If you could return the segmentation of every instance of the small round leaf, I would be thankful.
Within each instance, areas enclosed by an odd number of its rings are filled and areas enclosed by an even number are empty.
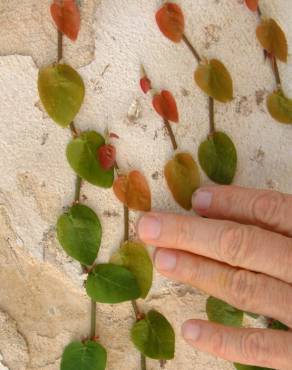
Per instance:
[[[256,12],[258,10],[259,0],[245,0],[247,7],[252,11]]]
[[[90,341],[83,343],[75,341],[77,342],[73,342],[66,347],[63,353],[61,362],[61,366],[60,370],[105,370],[107,361],[107,355],[106,351],[103,346],[96,342]]]
[[[175,346],[175,334],[173,329],[171,325],[168,321],[163,315],[156,311],[152,310],[146,315],[145,319],[136,322],[131,331],[131,337],[132,341],[138,350],[143,354],[148,357],[153,359],[164,360],[169,360],[174,358]]]
[[[240,327],[242,326],[243,319],[243,315],[244,315],[243,311],[239,310],[224,302],[218,299],[213,297],[209,297],[207,301],[206,308],[207,315],[209,320],[216,323],[222,324],[227,326]]]
[[[190,154],[186,153],[177,153],[174,158],[167,163],[164,170],[167,183],[170,190],[174,198],[178,204],[182,207],[187,210],[191,209],[192,204],[191,201],[194,191],[198,189],[200,185],[200,177],[198,167],[196,163]]]
[[[88,277],[86,284],[86,290],[89,297],[98,302],[113,304],[131,300],[139,298],[141,296],[141,292],[138,283],[134,274],[124,267],[112,264],[100,264],[95,267]]]
[[[56,64],[42,69],[39,71],[38,82],[38,89],[40,98],[49,116],[58,124],[63,127],[67,127],[72,122],[79,111],[84,99],[85,91],[85,87],[81,77],[71,66],[64,64]]]
[[[68,161],[73,170],[82,178],[88,182],[94,185],[105,188],[109,188],[112,186],[114,178],[114,169],[104,170],[102,167],[97,154],[98,149],[105,144],[104,138],[101,135],[94,131],[85,132],[78,137],[74,139],[68,144],[66,153]]]
[[[141,297],[145,299],[151,287],[153,278],[153,267],[151,259],[144,245],[140,243],[132,242],[127,242],[122,245],[122,247],[111,257],[110,262],[117,265],[123,266],[133,273],[135,276],[139,285],[141,292]]]
[[[74,41],[77,39],[80,28],[80,13],[78,5],[76,4],[76,0],[68,0],[64,1],[58,0],[54,0],[51,6],[51,14],[54,21],[59,31],[63,32],[70,40]]]
[[[158,25],[160,30],[166,37],[172,41],[177,43],[181,41],[183,37],[185,24],[184,17],[183,13],[180,7],[176,3],[167,2],[160,8],[156,14],[156,21]]]
[[[146,212],[151,210],[151,194],[150,189],[148,183],[146,179],[139,171],[135,170],[130,172],[127,176],[123,175],[119,176],[115,181],[113,187],[114,192],[117,198],[124,204],[131,209]]]
[[[237,166],[237,154],[236,149],[232,141],[225,133],[221,132],[216,132],[211,136],[206,139],[199,147],[199,161],[201,166],[209,178],[213,181],[219,184],[231,184],[235,175]]]
[[[219,60],[213,59],[205,63],[200,63],[195,73],[195,80],[198,85],[206,94],[223,103],[233,100],[233,84],[231,76],[225,66]]]
[[[267,101],[267,105],[269,112],[273,118],[277,121],[281,123],[288,124],[292,124],[292,100],[287,98],[281,90],[279,90],[269,95]]]
[[[256,31],[257,37],[262,46],[267,52],[271,54],[277,58],[281,61],[286,63],[288,56],[288,46],[286,37],[283,31],[274,19],[266,19],[266,20],[262,20],[261,24],[258,26]]]
[[[171,93],[169,91],[163,90],[160,94],[156,94],[153,98],[153,106],[156,111],[162,118],[173,122],[178,123],[179,119],[178,109],[177,106],[175,99]]]
[[[95,212],[88,207],[80,204],[77,204],[70,208],[69,211],[59,217],[57,224],[57,234],[59,242],[68,255],[85,265],[92,265],[96,259],[100,246],[102,234],[102,230],[100,222]]]

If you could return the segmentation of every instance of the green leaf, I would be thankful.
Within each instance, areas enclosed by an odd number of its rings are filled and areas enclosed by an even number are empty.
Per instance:
[[[292,100],[287,98],[281,90],[279,90],[269,95],[267,101],[267,105],[269,112],[273,118],[277,121],[281,123],[288,124],[292,124]]]
[[[143,354],[148,357],[153,359],[164,360],[169,360],[174,358],[175,344],[175,336],[174,331],[171,325],[168,321],[163,315],[156,311],[152,310],[146,315],[145,319],[139,321],[135,323],[131,331],[131,335],[132,341],[138,350]]]
[[[80,204],[77,204],[70,208],[69,211],[59,217],[57,224],[57,234],[59,242],[68,255],[85,265],[92,265],[96,259],[100,246],[102,234],[102,230],[100,222],[95,212],[88,207]]]
[[[276,320],[273,320],[271,324],[269,325],[269,329],[280,330],[284,331],[288,331],[289,329],[289,327],[288,327],[284,324]]]
[[[266,20],[262,20],[261,24],[258,26],[256,31],[257,37],[262,46],[266,51],[274,56],[283,62],[287,62],[288,53],[288,49],[287,40],[285,35],[283,31],[274,19],[266,19]]]
[[[221,132],[215,132],[212,136],[208,137],[200,146],[198,155],[200,164],[204,171],[211,180],[217,183],[222,184],[231,184],[235,175],[237,166],[237,154],[236,149],[232,141],[225,133]]]
[[[68,161],[73,170],[82,178],[88,182],[94,185],[105,188],[109,188],[112,186],[114,179],[114,169],[104,170],[99,161],[97,151],[105,142],[104,138],[101,135],[94,131],[85,132],[80,136],[74,139],[68,144],[66,153]]]
[[[111,264],[100,264],[95,267],[88,277],[86,284],[86,290],[89,297],[98,302],[111,304],[118,303],[139,298],[141,296],[141,292],[135,276],[134,274],[124,267]]]
[[[174,158],[167,163],[164,170],[167,183],[170,190],[174,198],[178,204],[186,210],[190,210],[192,206],[192,201],[191,201],[194,191],[198,189],[200,185],[200,177],[198,167],[196,163],[190,154],[186,153],[177,153]]]
[[[248,365],[244,365],[236,363],[234,365],[237,370],[271,370],[273,369],[259,367],[255,366]]]
[[[140,243],[132,242],[127,241],[111,258],[110,261],[111,263],[125,267],[135,275],[141,291],[141,297],[145,299],[151,287],[153,278],[153,267],[152,262],[146,249],[144,245]]]
[[[228,71],[224,65],[219,60],[213,59],[204,63],[200,63],[195,73],[195,80],[199,87],[208,95],[221,102],[225,103],[233,99],[233,84],[232,79]]]
[[[84,343],[78,342],[73,342],[66,347],[63,353],[61,363],[61,370],[105,370],[107,361],[107,354],[105,349],[98,342],[88,341]]]
[[[206,308],[207,315],[209,320],[216,323],[222,324],[227,326],[240,327],[242,326],[243,318],[243,311],[239,310],[224,302],[218,299],[213,297],[209,297],[207,301]]]
[[[81,77],[71,66],[64,64],[55,64],[39,70],[38,83],[38,89],[40,98],[49,116],[58,124],[63,127],[67,127],[72,122],[79,111],[84,99],[85,91],[85,87]]]

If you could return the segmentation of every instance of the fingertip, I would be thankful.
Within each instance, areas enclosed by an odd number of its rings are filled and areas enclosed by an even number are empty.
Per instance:
[[[155,268],[160,272],[172,272],[175,270],[177,263],[177,252],[174,250],[165,249],[161,248],[157,248],[155,251],[153,258]]]
[[[201,336],[202,328],[202,326],[199,320],[196,320],[192,319],[194,320],[189,320],[185,322],[182,326],[182,335],[185,340],[185,341],[193,343],[196,342],[198,342]]]
[[[211,206],[213,198],[213,193],[211,189],[209,188],[200,188],[193,194],[192,199],[192,205],[193,209],[199,213],[206,212]]]
[[[138,221],[136,227],[138,236],[140,240],[145,241],[156,240],[159,238],[161,231],[161,222],[158,217],[155,216],[151,214],[144,214]]]

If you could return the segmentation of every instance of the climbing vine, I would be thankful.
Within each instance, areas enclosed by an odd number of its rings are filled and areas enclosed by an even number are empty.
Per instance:
[[[285,34],[277,22],[273,19],[263,17],[261,10],[259,6],[259,1],[245,1],[250,10],[257,12],[260,19],[260,23],[256,30],[256,34],[257,38],[264,50],[264,57],[269,60],[274,74],[276,85],[276,90],[267,97],[267,107],[270,114],[276,121],[285,124],[292,124],[292,100],[287,97],[283,90],[277,59],[278,60],[283,63],[287,63],[288,55],[288,46]]]
[[[76,175],[75,194],[72,203],[57,221],[57,236],[61,246],[68,255],[80,263],[87,276],[84,289],[91,301],[90,330],[86,339],[70,343],[64,350],[61,362],[61,370],[105,370],[107,362],[107,351],[102,345],[96,331],[96,304],[116,304],[127,301],[131,302],[135,318],[129,337],[141,355],[140,370],[146,370],[147,366],[146,357],[159,360],[162,367],[165,361],[173,358],[175,351],[175,336],[172,326],[162,314],[154,310],[144,312],[138,299],[146,299],[152,285],[153,275],[153,266],[145,245],[132,239],[129,230],[129,217],[131,211],[149,212],[151,208],[151,193],[147,180],[141,172],[136,169],[124,174],[117,162],[114,141],[120,139],[116,134],[108,132],[103,135],[95,131],[81,131],[74,123],[84,101],[85,85],[79,73],[68,64],[63,62],[63,39],[64,35],[73,42],[77,39],[81,25],[80,8],[75,0],[53,0],[50,8],[52,17],[57,28],[57,59],[55,63],[39,70],[38,89],[41,101],[50,118],[61,127],[70,129],[72,137],[66,148],[67,161]],[[208,96],[209,132],[208,137],[199,145],[198,157],[201,168],[211,180],[219,184],[231,184],[235,176],[237,167],[237,151],[231,138],[224,132],[216,129],[216,104],[225,104],[233,100],[233,82],[229,71],[221,61],[202,57],[187,36],[185,30],[185,17],[180,5],[167,1],[156,13],[156,22],[162,34],[174,43],[184,43],[193,56],[197,65],[194,74],[194,82]],[[200,187],[199,169],[191,153],[180,151],[178,141],[175,135],[174,125],[180,124],[179,112],[175,98],[170,91],[153,88],[151,80],[143,67],[140,85],[143,92],[150,96],[153,108],[160,117],[169,137],[174,152],[164,169],[165,179],[175,201],[184,209],[190,210],[192,194]],[[122,203],[124,212],[124,237],[120,247],[111,257],[108,263],[98,264],[97,260],[102,238],[102,227],[98,216],[92,209],[81,202],[81,192],[83,180],[99,188],[112,189],[118,200]],[[282,123],[292,123],[292,101],[284,95],[277,61],[286,62],[288,54],[287,40],[283,31],[273,19],[263,19],[257,0],[246,0],[246,5],[260,16],[261,22],[256,31],[257,38],[265,50],[265,55],[271,62],[276,82],[276,90],[268,96],[267,105],[268,109],[273,118]],[[242,326],[243,318],[245,313],[213,297],[209,297],[206,308],[209,320],[233,326]],[[269,328],[287,330],[283,324],[269,319],[266,324]],[[242,370],[259,368],[235,364],[236,369]]]
[[[68,255],[80,263],[87,276],[84,289],[91,300],[91,328],[87,339],[70,343],[64,350],[61,362],[61,370],[105,370],[107,361],[107,350],[100,344],[96,331],[96,304],[115,304],[131,300],[136,319],[131,331],[131,339],[134,345],[141,353],[141,370],[147,370],[146,357],[163,361],[174,358],[175,336],[171,325],[162,314],[154,310],[144,313],[137,303],[137,298],[146,298],[152,285],[153,273],[152,262],[144,245],[129,239],[129,214],[130,210],[147,212],[151,210],[151,193],[146,179],[139,171],[134,170],[129,173],[122,173],[116,161],[116,150],[112,141],[119,138],[115,133],[106,133],[105,137],[95,131],[82,131],[77,128],[74,121],[82,105],[85,94],[85,87],[81,76],[69,65],[63,63],[63,35],[74,41],[78,38],[81,23],[79,6],[74,0],[54,0],[51,5],[51,14],[58,30],[58,54],[56,63],[39,70],[38,88],[41,101],[50,118],[63,128],[71,128],[72,139],[67,146],[66,155],[69,165],[76,174],[75,196],[71,206],[59,218],[57,224],[57,236],[60,244]],[[124,206],[124,236],[122,245],[113,255],[108,263],[101,264],[97,262],[102,236],[102,228],[99,218],[91,208],[82,204],[80,196],[83,180],[95,186],[108,189],[113,187],[114,194]]]

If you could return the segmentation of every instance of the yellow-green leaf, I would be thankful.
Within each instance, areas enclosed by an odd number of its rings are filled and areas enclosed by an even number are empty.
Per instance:
[[[212,60],[200,63],[195,73],[195,80],[199,87],[208,95],[219,101],[224,103],[233,100],[233,84],[232,79],[230,74],[226,68],[219,60],[213,59]]]
[[[66,153],[68,161],[73,170],[82,178],[88,182],[94,185],[105,188],[109,188],[112,186],[114,179],[114,169],[112,168],[108,170],[103,169],[99,160],[98,150],[105,142],[104,138],[101,135],[94,131],[84,132],[85,133],[74,139],[68,144]]]
[[[240,327],[242,326],[244,313],[240,310],[239,310],[232,306],[214,297],[209,297],[206,304],[206,310],[209,321],[225,325],[227,326]]]
[[[235,175],[237,166],[237,154],[236,149],[232,141],[225,133],[221,132],[215,132],[212,136],[208,137],[199,147],[199,160],[200,164],[204,171],[211,180],[219,184],[224,184],[226,185],[231,184]]]
[[[270,113],[273,118],[277,121],[281,123],[288,124],[292,124],[292,100],[287,98],[281,90],[279,90],[269,95],[269,96],[267,100],[267,106]]]
[[[151,287],[153,278],[153,267],[151,259],[144,245],[136,242],[129,241],[124,243],[120,249],[111,257],[110,262],[117,265],[123,266],[134,274],[140,287],[142,299],[146,297]]]
[[[55,64],[47,67],[40,70],[38,80],[38,89],[41,101],[50,117],[58,124],[63,127],[67,127],[72,122],[79,111],[84,99],[85,89],[83,81],[80,75],[71,66],[64,64]]]
[[[288,46],[286,37],[283,31],[274,19],[267,19],[262,21],[260,25],[258,26],[256,31],[257,37],[262,46],[266,51],[274,56],[283,62],[287,62],[288,52]]]
[[[198,167],[196,163],[192,157],[189,153],[179,153],[174,156],[174,158],[167,163],[165,167],[165,175],[168,186],[171,191],[173,196],[177,203],[187,210],[191,209],[191,201],[193,192],[198,189],[200,185],[200,177]]]

